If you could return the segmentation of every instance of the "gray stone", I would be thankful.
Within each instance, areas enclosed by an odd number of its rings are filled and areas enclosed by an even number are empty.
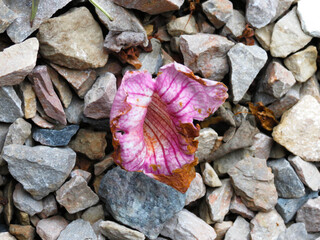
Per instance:
[[[318,192],[313,192],[307,191],[306,195],[303,196],[303,197],[296,199],[289,199],[279,198],[277,203],[276,208],[279,213],[282,217],[284,219],[285,223],[287,223],[293,219],[293,218],[296,213],[301,207],[303,205],[310,199],[318,197]]]
[[[43,219],[39,221],[36,227],[36,230],[37,234],[42,238],[40,239],[51,240],[57,240],[61,232],[62,231],[67,227],[68,223],[63,217],[59,216],[54,216],[52,217],[47,219]]]
[[[259,133],[254,136],[254,142],[252,146],[249,148],[252,150],[253,154],[253,156],[262,159],[268,159],[274,142],[273,139],[265,134],[261,133]]]
[[[128,228],[115,222],[109,221],[101,221],[99,225],[101,233],[104,235],[109,238],[107,239],[114,240],[144,240],[145,238],[144,234],[143,234],[139,232]]]
[[[225,216],[229,211],[230,203],[231,203],[231,199],[233,195],[233,190],[230,181],[230,179],[224,179],[220,182],[222,182],[222,186],[218,188],[212,189],[208,189],[206,195],[206,203],[207,203],[211,219],[215,222],[222,222]]]
[[[192,181],[186,193],[186,200],[185,205],[187,205],[203,197],[206,193],[206,188],[204,184],[203,180],[200,174],[196,172],[196,176]]]
[[[152,51],[150,52],[141,52],[138,58],[142,65],[139,71],[147,71],[151,74],[157,74],[159,69],[162,65],[162,61],[161,47],[161,43],[158,39],[152,38],[150,41],[152,45]],[[123,75],[126,71],[135,70],[135,68],[131,66],[129,66],[123,69]]]
[[[68,224],[68,225],[63,231],[62,230],[57,240],[63,240],[80,239],[84,239],[97,240],[97,237],[92,228],[89,222],[85,221],[81,219],[77,219]]]
[[[305,225],[307,231],[310,232],[320,232],[320,197],[318,197],[313,199],[309,199],[298,211],[296,217],[296,222],[303,222]]]
[[[36,63],[39,46],[39,41],[35,38],[31,38],[20,44],[16,44],[7,48],[2,52],[0,52],[0,86],[16,85],[22,82],[25,78],[32,70],[35,67]]]
[[[229,65],[227,61],[227,53],[234,45],[234,43],[230,41],[225,37],[213,34],[206,34],[200,33],[193,35],[182,35],[180,38],[180,48],[183,55],[184,60],[184,64],[191,69],[194,73],[200,73],[203,77],[218,81],[222,80],[229,71]]]
[[[82,177],[76,176],[70,180],[62,185],[56,192],[56,199],[59,204],[65,207],[68,212],[69,213],[73,214],[88,208],[98,203],[99,199],[98,197],[91,189],[87,184],[86,180]]]
[[[15,20],[16,16],[14,12],[8,8],[8,6],[2,1],[4,0],[0,0],[0,33],[3,33],[11,23]]]
[[[32,136],[34,140],[42,144],[42,145],[51,146],[67,146],[70,141],[71,137],[75,135],[79,128],[79,126],[77,125],[69,125],[60,130],[44,129],[42,129],[38,128],[33,131],[33,135]]]
[[[5,139],[4,146],[7,146],[11,144],[17,144],[22,145],[26,142],[27,138],[31,135],[31,131],[32,125],[24,120],[23,118],[18,118],[11,124],[9,128]]]
[[[226,233],[224,240],[248,240],[250,239],[250,225],[245,219],[240,216],[238,216],[233,224]]]
[[[31,23],[30,25],[31,9],[32,6],[29,0],[3,0],[8,6],[16,15],[17,17],[12,24],[8,27],[7,32],[8,36],[10,37],[13,42],[18,43],[24,40],[36,30],[37,30],[42,23],[46,20],[50,18],[56,11],[62,8],[72,0],[61,0],[55,1],[55,3],[52,7],[52,2],[49,0],[41,0],[38,5],[36,16],[31,26]]]
[[[20,99],[15,91],[12,86],[8,86],[4,87],[0,87],[0,122],[13,123],[17,118],[25,116],[24,115],[21,106],[22,103]]]
[[[177,10],[180,8],[184,1],[185,0],[111,0],[117,4],[126,8],[130,8],[137,9],[143,12],[145,12],[149,14],[157,14],[170,11]]]
[[[190,35],[198,33],[198,29],[196,21],[194,17],[193,16],[185,15],[185,16],[177,18],[172,20],[166,25],[168,33],[173,37],[178,37],[181,35],[185,34]]]
[[[242,35],[243,31],[245,28],[246,24],[246,20],[243,14],[239,11],[234,9],[232,15],[223,28],[221,34],[224,36],[228,36],[229,34],[234,37],[238,37]]]
[[[261,48],[257,46],[248,46],[241,43],[237,43],[233,48],[231,48],[227,55],[230,61],[231,71],[231,82],[233,97],[233,102],[239,102],[243,97],[249,88],[251,84],[259,72],[265,64],[268,58],[266,52]]]
[[[43,58],[47,59],[51,62],[68,68],[84,70],[90,68],[96,68],[104,66],[107,63],[108,55],[103,49],[103,36],[99,24],[96,22],[88,9],[84,7],[80,7],[71,9],[65,14],[50,19],[41,24],[37,37],[40,43],[40,52]]]
[[[255,215],[256,214],[245,206],[247,205],[244,204],[239,196],[234,195],[231,201],[230,207],[230,211],[233,213],[237,214],[243,217],[248,219],[252,219]]]
[[[291,53],[295,52],[302,48],[311,41],[312,37],[304,33],[301,28],[300,23],[296,11],[296,7],[295,7],[275,24],[272,35],[271,43],[270,48],[271,55],[274,57],[280,57],[285,58]]]
[[[80,124],[82,117],[83,110],[84,106],[84,101],[77,97],[78,96],[73,96],[72,100],[68,108],[65,109],[65,113],[67,118],[67,121],[72,124]]]
[[[299,0],[282,0],[278,1],[278,4],[276,13],[275,17],[270,21],[273,22],[279,18],[280,17],[284,15],[291,6],[293,4],[297,2]]]
[[[214,224],[214,222],[212,220],[210,215],[208,206],[204,198],[200,203],[199,208],[199,217],[208,224]]]
[[[278,4],[278,0],[247,0],[246,9],[246,18],[248,22],[249,23],[254,27],[259,29],[260,28],[264,27],[271,22],[271,20],[275,17],[277,9]]]
[[[91,207],[84,211],[82,215],[81,216],[82,219],[91,223],[92,224],[100,220],[104,220],[104,210],[102,205],[101,204]]]
[[[217,0],[209,0],[203,3],[202,2],[202,7],[203,11],[206,15],[211,23],[213,24],[215,28],[221,28],[231,17],[233,13],[233,3],[228,0],[221,0],[223,1]]]
[[[192,213],[185,209],[184,209],[178,213],[172,218],[166,222],[161,232],[161,235],[177,240],[193,240],[197,239],[206,240],[212,240],[216,239],[216,234],[214,229],[209,225]]]
[[[171,187],[151,178],[140,172],[128,172],[117,167],[107,172],[101,181],[99,191],[99,195],[106,204],[107,209],[115,219],[140,231],[150,238],[156,238],[160,232],[166,220],[171,218],[182,209],[185,203],[185,195],[179,192]]]
[[[284,240],[301,239],[308,239],[308,234],[306,230],[305,225],[304,223],[294,223],[283,232],[280,234],[277,240]]]
[[[213,149],[216,141],[218,137],[218,134],[211,128],[202,128],[199,133],[199,137],[195,138],[199,141],[197,150],[195,153],[195,157],[197,157],[199,162],[204,162],[210,154],[212,149]]]
[[[259,29],[255,29],[255,36],[258,41],[265,50],[268,51],[270,50],[270,46],[271,42],[272,34],[274,26],[274,23],[273,23]]]
[[[0,124],[0,149],[2,152],[2,148],[3,148],[7,133],[8,133],[9,127],[10,125],[9,124],[1,123]]]
[[[267,167],[266,160],[261,159],[257,158],[249,157],[237,163],[233,168],[229,169],[228,174],[230,175],[233,186],[236,194],[241,197],[244,204],[250,209],[254,211],[267,211],[271,209],[276,205],[278,196],[274,183],[274,176],[271,172],[271,169]]]
[[[85,179],[88,184],[91,178],[91,173],[87,171],[80,169],[76,169],[74,170],[70,173],[70,177],[72,178],[76,176],[80,176]]]
[[[99,225],[103,220],[99,220],[93,224],[92,223],[92,227],[97,237],[97,240],[106,240],[105,236],[102,234],[101,229]]]
[[[216,223],[214,226],[214,230],[215,229],[217,235],[216,240],[220,240],[224,239],[225,235],[228,230],[233,224],[233,222],[231,221],[224,221],[220,223]]]
[[[271,211],[267,212],[260,212],[256,215],[254,219],[252,219],[250,223],[251,225],[251,233],[250,231],[251,240],[276,240],[280,234],[286,230],[286,227],[283,220],[276,210],[272,209]]]
[[[23,185],[24,189],[30,193],[36,200],[39,200],[46,196],[50,193],[58,189],[67,178],[75,164],[76,155],[75,152],[68,148],[52,148],[44,146],[40,146],[32,147],[12,144],[8,146],[4,147],[2,156],[4,160],[8,162],[9,170],[12,176]],[[53,162],[52,159],[56,159]]]
[[[320,28],[318,24],[316,23],[320,21],[319,15],[318,15],[316,10],[319,9],[320,5],[319,6],[319,1],[315,0],[300,0],[298,3],[297,9],[297,13],[299,17],[303,31],[307,34],[313,37],[319,38],[320,36]]]
[[[320,186],[320,173],[316,166],[314,164],[307,162],[303,160],[298,156],[289,156],[288,160],[294,168],[301,181],[313,191],[315,191],[319,190]]]
[[[274,175],[274,180],[275,184],[278,194],[279,197],[284,198],[299,198],[305,195],[305,189],[303,184],[288,161],[286,159],[282,158],[283,159],[271,160],[273,161],[268,161],[267,164],[271,168]]]
[[[111,73],[107,73],[97,78],[97,79],[90,90],[86,94],[84,100],[84,116],[95,119],[109,118],[112,104],[117,91],[117,80],[115,76]]]
[[[139,20],[133,13],[109,0],[105,1],[101,0],[97,0],[96,3],[100,5],[104,9],[112,16],[113,20],[112,21],[98,9],[95,9],[98,16],[102,23],[106,26],[109,31],[105,39],[104,47],[110,51],[118,52],[122,49],[128,48],[132,46],[136,46],[141,45],[146,46],[148,45],[148,41],[146,32]]]
[[[42,218],[47,218],[54,215],[58,213],[58,210],[57,203],[53,194],[50,194],[42,200],[43,206],[43,210],[37,215],[40,216]]]
[[[15,187],[15,189],[13,193],[13,199],[15,207],[24,212],[25,212],[31,216],[36,215],[34,214],[40,213],[43,209],[43,205],[42,201],[36,200],[34,200],[30,194],[23,189],[22,185],[18,183]]]
[[[319,103],[320,101],[320,86],[317,78],[316,75],[313,75],[312,77],[302,84],[301,88],[300,89],[300,96],[301,98],[307,95],[311,95],[312,96],[318,100]]]
[[[320,161],[320,147],[319,149],[320,141],[319,137],[320,135],[320,115],[318,114],[320,111],[320,104],[313,96],[308,95],[300,99],[298,103],[289,110],[283,114],[280,124],[273,128],[273,132],[272,135],[275,141],[288,149],[289,151],[307,161]]]

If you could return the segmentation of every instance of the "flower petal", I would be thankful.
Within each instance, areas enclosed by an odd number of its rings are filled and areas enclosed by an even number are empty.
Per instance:
[[[227,88],[221,83],[202,79],[193,75],[192,71],[184,66],[173,62],[161,68],[160,73],[156,79],[152,79],[151,75],[146,72],[126,72],[114,101],[111,112],[111,128],[113,135],[113,143],[115,150],[114,158],[116,163],[128,171],[142,171],[146,174],[175,188],[182,192],[186,191],[195,175],[194,166],[198,163],[193,154],[197,148],[197,141],[193,139],[199,135],[199,126],[193,126],[193,119],[202,120],[215,111],[227,98]]]

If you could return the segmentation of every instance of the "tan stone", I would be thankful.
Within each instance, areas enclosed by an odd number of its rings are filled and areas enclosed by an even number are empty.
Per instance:
[[[144,240],[145,238],[144,234],[135,230],[126,227],[115,222],[109,221],[103,221],[99,223],[100,230],[104,236],[111,240]]]
[[[26,226],[18,225],[14,224],[10,224],[9,228],[9,232],[13,235],[19,240],[33,240],[35,236],[35,229],[31,226],[30,225]]]
[[[232,227],[233,223],[232,221],[224,221],[220,223],[216,223],[214,226],[214,228],[216,232],[217,236],[215,240],[220,240],[224,239],[224,237],[229,228]]]
[[[106,156],[103,160],[99,162],[94,165],[94,174],[97,176],[101,174],[107,169],[114,164],[113,158],[111,154],[110,154]]]
[[[20,84],[20,88],[22,92],[23,98],[24,112],[24,116],[27,120],[28,119],[35,117],[37,109],[36,103],[37,104],[36,100],[36,96],[31,84],[29,82],[25,81],[24,81]]]
[[[265,50],[268,51],[270,50],[270,46],[271,42],[272,34],[274,26],[274,23],[273,23],[266,26],[255,30],[255,37],[256,37],[258,41]]]
[[[167,25],[167,30],[170,35],[174,37],[178,37],[183,34],[195,34],[198,32],[197,25],[195,18],[193,16],[185,15],[187,16],[180,17],[170,21]]]
[[[203,179],[205,184],[211,187],[220,187],[222,184],[218,176],[211,165],[210,164],[206,162],[201,165],[201,170]]]

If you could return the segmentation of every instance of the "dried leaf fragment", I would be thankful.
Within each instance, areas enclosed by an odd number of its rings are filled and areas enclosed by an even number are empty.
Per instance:
[[[256,118],[260,123],[263,128],[269,131],[272,131],[273,127],[274,127],[279,123],[276,119],[273,112],[268,108],[264,106],[262,102],[258,102],[256,106],[254,106],[254,104],[250,102],[251,103],[248,103],[250,111]]]

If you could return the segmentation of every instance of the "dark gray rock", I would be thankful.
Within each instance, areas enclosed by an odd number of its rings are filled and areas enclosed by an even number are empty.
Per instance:
[[[69,175],[75,164],[76,154],[71,148],[53,148],[45,146],[28,147],[30,146],[12,144],[4,147],[2,156],[5,161],[7,161],[10,173],[15,179],[23,185],[24,189],[32,195],[34,199],[39,200],[56,190],[62,185]]]
[[[310,199],[318,197],[318,192],[312,192],[308,191],[303,197],[296,199],[289,199],[279,198],[276,207],[276,209],[280,215],[281,215],[285,222],[286,223],[287,223],[293,218],[295,214],[301,207],[303,205]]]
[[[305,225],[304,223],[296,223],[287,228],[285,232],[282,232],[279,236],[277,240],[284,240],[301,239],[308,239],[308,234],[306,230]]]
[[[170,219],[184,207],[186,196],[171,187],[151,178],[140,172],[128,172],[118,167],[107,172],[101,181],[99,191],[99,195],[106,204],[107,209],[115,219],[138,230],[143,233],[148,237],[153,239],[158,236],[166,220]]]
[[[305,188],[303,184],[296,173],[293,168],[290,164],[286,159],[282,158],[282,159],[273,160],[267,162],[267,165],[272,168],[272,171],[274,175],[275,180],[275,184],[279,197],[284,198],[299,198],[305,195]]]
[[[25,116],[24,115],[21,106],[22,103],[12,86],[6,86],[0,88],[0,122],[13,123],[17,118]]]
[[[70,141],[71,137],[75,135],[79,128],[79,126],[77,125],[70,125],[60,130],[42,129],[39,128],[33,131],[33,139],[38,142],[39,142],[43,145],[50,146],[67,146]]]
[[[78,220],[73,221],[62,231],[61,231],[60,235],[57,240],[68,240],[75,239],[97,240],[97,237],[94,231],[89,222],[85,221],[81,219],[76,219]]]

